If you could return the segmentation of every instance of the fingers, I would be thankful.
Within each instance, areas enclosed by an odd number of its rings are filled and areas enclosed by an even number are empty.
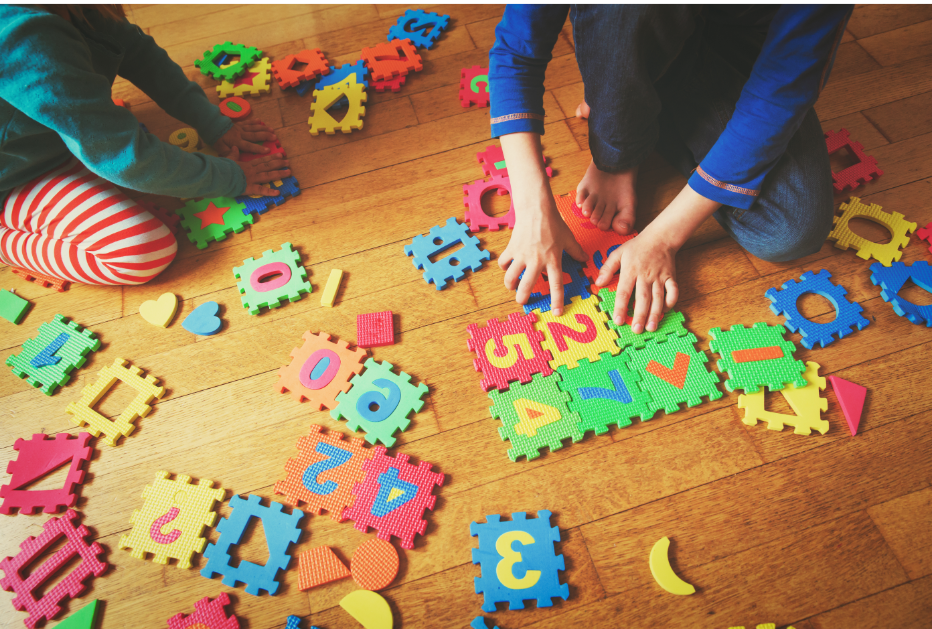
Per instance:
[[[503,270],[507,270],[510,266],[514,259],[514,255],[510,253],[510,248],[506,248],[506,250],[499,256],[498,261],[499,266]]]
[[[229,148],[229,153],[225,156],[234,161],[238,161],[240,154],[238,149],[235,145]]]
[[[564,298],[564,287],[562,281],[562,269],[559,261],[549,266],[547,270],[551,296],[551,310],[555,316],[559,316],[563,314]]]
[[[507,289],[512,290],[516,289],[521,278],[522,273],[525,269],[525,265],[519,261],[513,259],[513,261],[509,266],[505,273],[504,280],[504,284]]]
[[[667,311],[673,308],[678,300],[678,286],[676,281],[672,278],[669,278],[665,281],[664,286],[666,293],[665,307]]]
[[[565,243],[565,251],[575,260],[579,262],[588,262],[588,257],[574,237],[569,243]]]
[[[664,306],[664,287],[663,283],[657,281],[652,283],[650,312],[649,312],[646,330],[652,332],[656,331],[663,314]]]
[[[620,268],[620,258],[619,249],[612,253],[605,262],[600,270],[596,280],[596,285],[600,287],[606,285]]]
[[[527,267],[523,276],[520,280],[517,290],[516,301],[521,304],[526,304],[530,296],[533,291],[533,287],[541,273],[541,268],[535,264]]]
[[[246,187],[244,194],[248,195],[269,196],[279,196],[279,191],[270,187],[259,184],[251,184]]]
[[[625,277],[619,279],[618,286],[616,290],[616,298],[613,316],[613,320],[616,325],[623,325],[626,320],[628,305],[632,291],[634,290],[634,278]]]

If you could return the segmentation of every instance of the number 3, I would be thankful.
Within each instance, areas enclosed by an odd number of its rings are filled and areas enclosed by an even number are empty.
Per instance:
[[[516,564],[522,561],[521,552],[513,549],[512,544],[516,541],[523,545],[531,545],[537,541],[526,531],[517,530],[507,532],[501,535],[496,542],[496,551],[503,557],[496,567],[496,572],[498,579],[505,587],[515,590],[527,589],[533,587],[538,581],[541,575],[541,571],[535,570],[526,570],[525,576],[519,579],[515,577],[513,569]]]

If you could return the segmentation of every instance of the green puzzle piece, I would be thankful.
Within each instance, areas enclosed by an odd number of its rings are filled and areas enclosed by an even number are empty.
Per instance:
[[[10,322],[18,325],[21,321],[31,303],[10,291],[4,289],[0,291],[0,316]]]
[[[643,387],[650,393],[652,400],[650,407],[652,411],[662,409],[669,414],[681,410],[679,404],[684,402],[690,407],[696,406],[702,403],[702,397],[708,396],[710,401],[722,397],[722,393],[716,386],[720,379],[716,373],[708,371],[704,364],[709,360],[705,353],[696,349],[694,345],[697,341],[696,336],[690,333],[685,336],[669,336],[666,341],[649,340],[643,349],[630,347],[623,353],[630,357],[630,368],[641,375]]]
[[[234,198],[219,197],[202,199],[198,201],[189,201],[175,212],[181,217],[181,224],[187,233],[187,237],[199,250],[207,247],[209,242],[222,241],[231,233],[239,233],[245,230],[247,226],[253,224],[255,219],[252,213],[244,214],[245,204],[239,203]]]
[[[348,428],[355,431],[365,430],[365,440],[372,444],[380,442],[389,448],[397,441],[393,435],[396,430],[404,431],[411,422],[406,418],[411,412],[418,413],[425,403],[421,398],[428,392],[428,387],[422,383],[417,386],[410,384],[411,376],[402,371],[399,376],[392,372],[393,364],[386,362],[378,362],[369,357],[365,364],[365,370],[351,379],[352,386],[348,393],[340,392],[336,397],[338,404],[330,413],[333,419],[346,419]]]
[[[804,376],[805,368],[803,361],[794,359],[795,343],[784,340],[785,329],[783,325],[770,326],[764,322],[757,322],[750,329],[738,324],[725,331],[720,328],[713,328],[708,332],[713,338],[709,348],[721,356],[717,363],[718,369],[729,376],[724,385],[730,392],[741,388],[747,393],[756,393],[762,385],[778,391],[790,383],[800,388],[808,385]]]
[[[100,341],[94,333],[72,322],[67,322],[63,316],[58,313],[52,322],[44,323],[39,327],[38,334],[34,339],[27,339],[23,344],[21,354],[8,356],[6,365],[11,366],[13,374],[20,378],[26,378],[30,385],[39,389],[47,395],[52,395],[58,387],[67,384],[71,378],[70,372],[86,363],[86,353],[99,349]],[[36,360],[50,344],[54,343],[62,335],[68,336],[60,348],[45,360]],[[42,366],[34,366],[32,362],[46,363]]]
[[[507,454],[512,462],[522,455],[531,460],[538,457],[542,448],[547,447],[552,451],[562,449],[562,439],[572,438],[574,444],[583,438],[579,415],[568,408],[570,394],[559,390],[559,375],[542,376],[536,373],[528,384],[512,383],[507,391],[492,390],[488,394],[493,403],[491,410],[492,417],[500,419],[503,425],[498,429],[502,440],[509,440],[511,444]]]
[[[689,333],[684,324],[685,318],[682,312],[671,310],[663,316],[656,331],[652,332],[645,330],[640,334],[636,334],[632,331],[630,322],[618,327],[613,321],[613,316],[616,297],[615,291],[604,288],[599,291],[600,302],[599,307],[603,312],[607,313],[609,318],[607,323],[618,335],[616,342],[622,350],[630,346],[643,348],[648,340],[654,339],[658,342],[664,342],[668,335],[683,336]],[[634,310],[629,310],[629,317]]]
[[[285,242],[278,251],[267,250],[258,259],[248,258],[243,261],[243,266],[234,268],[233,273],[238,280],[237,285],[243,305],[253,315],[258,315],[262,307],[277,308],[287,301],[295,302],[300,300],[304,295],[312,292],[312,286],[307,280],[307,271],[300,262],[300,254],[293,249],[290,242]],[[265,283],[261,281],[268,276],[278,276]]]

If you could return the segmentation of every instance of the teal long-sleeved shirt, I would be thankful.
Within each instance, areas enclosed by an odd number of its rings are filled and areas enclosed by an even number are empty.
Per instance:
[[[188,79],[180,67],[140,28],[124,20],[117,22],[87,10],[88,24],[73,23],[34,6],[0,5],[0,203],[11,190],[62,164],[73,155],[91,171],[116,185],[143,192],[186,198],[198,197],[235,196],[244,193],[246,182],[241,168],[231,160],[186,152],[143,131],[131,112],[112,103],[111,86],[117,74],[135,84],[168,114],[194,128],[206,144],[213,144],[233,126],[206,97],[202,88]]]

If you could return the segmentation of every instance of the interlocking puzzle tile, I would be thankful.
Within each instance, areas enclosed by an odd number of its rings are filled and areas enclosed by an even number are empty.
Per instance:
[[[436,498],[432,493],[433,487],[443,485],[444,474],[432,471],[432,464],[422,460],[417,466],[410,464],[408,455],[399,452],[395,457],[387,455],[383,446],[377,446],[373,451],[373,457],[362,464],[365,474],[364,480],[354,486],[353,493],[355,497],[354,503],[344,511],[344,519],[352,520],[356,529],[367,533],[370,527],[376,530],[379,539],[390,541],[392,536],[399,537],[401,548],[412,549],[416,533],[424,536],[428,522],[424,519],[425,511],[433,509]]]
[[[476,154],[477,160],[486,176],[497,176],[508,177],[508,173],[504,155],[500,146],[496,145],[486,146],[486,150]],[[548,160],[542,152],[541,157],[542,166],[544,165],[548,177],[553,177],[553,168],[546,165]]]
[[[307,280],[307,273],[300,261],[300,254],[293,249],[290,242],[284,242],[278,251],[267,250],[257,259],[251,257],[244,260],[242,266],[233,269],[234,277],[238,279],[237,285],[243,305],[253,315],[258,315],[263,307],[271,309],[280,307],[286,301],[295,302],[300,300],[304,295],[312,292],[312,286]]]
[[[328,546],[320,546],[304,552],[298,556],[299,564],[299,590],[303,591],[351,576],[351,572]]]
[[[320,425],[311,425],[309,434],[300,438],[296,445],[299,455],[288,460],[285,465],[286,478],[274,484],[274,493],[286,496],[286,502],[296,508],[304,502],[303,510],[319,515],[324,510],[329,512],[331,519],[342,521],[343,510],[353,503],[353,486],[364,479],[363,462],[371,456],[362,439],[344,440],[341,433],[331,431],[327,433]]]
[[[364,88],[368,89],[369,83],[367,77],[369,70],[366,66],[364,60],[359,60],[354,64],[344,64],[339,68],[332,67],[330,73],[321,77],[318,81],[299,84],[295,89],[298,94],[302,96],[310,90],[321,90],[326,87],[346,82],[348,78],[352,76],[357,84],[361,84]],[[348,100],[344,97],[331,106],[332,109],[339,109],[348,105]]]
[[[467,225],[458,223],[455,217],[450,217],[443,226],[434,226],[427,235],[418,235],[413,238],[412,243],[404,247],[405,255],[412,256],[415,268],[424,270],[423,277],[428,284],[434,283],[438,291],[445,288],[448,280],[459,281],[464,277],[467,268],[475,272],[482,268],[482,262],[490,259],[491,254],[479,247],[480,241],[474,236],[467,236]],[[451,254],[433,262],[429,259],[458,244],[462,244],[462,248]]]
[[[283,393],[287,390],[296,401],[309,400],[312,410],[332,409],[336,407],[338,393],[348,391],[350,387],[350,379],[353,374],[359,374],[364,368],[362,364],[367,356],[366,350],[359,348],[351,351],[346,341],[330,342],[331,335],[325,333],[315,334],[308,331],[303,334],[304,343],[301,347],[293,349],[291,353],[292,361],[278,370],[279,379],[275,387],[276,392]]]
[[[846,148],[850,155],[857,159],[858,163],[848,167],[839,172],[832,172],[834,187],[839,192],[850,186],[852,190],[858,187],[859,183],[871,181],[873,177],[880,176],[884,173],[879,168],[875,158],[864,153],[863,146],[859,143],[850,139],[848,130],[842,128],[837,133],[830,130],[825,133],[826,145],[829,156],[842,148]]]
[[[25,280],[36,284],[43,287],[52,287],[58,292],[63,292],[68,289],[70,285],[69,281],[56,278],[17,267],[12,267],[13,274],[21,277]]]
[[[278,140],[272,140],[261,143],[263,147],[268,148],[269,152],[264,154],[258,153],[244,152],[240,153],[239,162],[249,162],[266,156],[280,158],[286,158],[287,156],[286,152]],[[278,180],[274,183],[278,183],[283,180]],[[244,214],[249,213],[244,210]],[[275,187],[274,185],[270,187]]]
[[[195,603],[195,611],[189,615],[179,613],[168,619],[168,629],[239,629],[240,625],[236,615],[227,616],[224,607],[231,603],[227,592],[222,592],[215,598],[205,597]]]
[[[422,10],[407,10],[389,30],[388,37],[389,41],[409,39],[416,48],[430,49],[437,40],[442,32],[447,28],[449,21],[449,16],[435,13],[428,13]]]
[[[583,438],[579,415],[569,409],[570,394],[561,391],[558,386],[559,376],[546,377],[536,373],[528,384],[514,383],[504,392],[493,390],[488,393],[492,403],[490,410],[492,417],[500,420],[499,435],[502,440],[511,442],[507,453],[512,462],[524,455],[529,461],[540,456],[540,451],[547,446],[552,452],[563,448],[562,440],[570,438],[575,443]]]
[[[582,263],[577,262],[564,251],[561,256],[562,276],[562,281],[564,288],[564,294],[563,305],[569,305],[574,297],[585,299],[590,296],[590,280],[585,276]],[[527,303],[523,305],[523,309],[526,314],[534,310],[541,312],[549,312],[552,307],[552,302],[550,284],[546,273],[542,273],[533,287],[533,291],[530,295]]]
[[[834,375],[827,376],[827,379],[831,384],[842,410],[852,436],[856,435],[859,425],[867,390],[865,387],[851,382]]]
[[[490,97],[488,89],[488,68],[476,65],[469,68],[462,68],[459,95],[459,97],[462,107],[467,108],[473,105],[481,107],[488,107],[490,104]]]
[[[300,617],[292,615],[289,615],[286,620],[286,624],[285,629],[300,629]]]
[[[21,352],[8,357],[5,363],[12,368],[13,374],[21,379],[25,378],[30,385],[51,396],[59,386],[63,386],[70,381],[72,371],[84,365],[88,353],[99,349],[100,341],[93,332],[69,321],[59,314],[55,316],[54,321],[41,324],[36,337],[28,339],[23,343]],[[33,365],[33,361],[40,355],[44,356],[46,348],[60,339],[62,335],[67,335],[64,344],[59,347],[53,356],[61,360],[53,362],[40,361],[40,366]]]
[[[200,574],[209,579],[218,574],[223,577],[222,583],[229,587],[235,587],[237,582],[244,582],[246,592],[257,597],[262,589],[271,595],[275,595],[280,584],[277,579],[278,571],[287,569],[291,558],[289,551],[291,544],[297,543],[301,533],[299,525],[305,513],[295,508],[291,514],[286,514],[281,504],[272,501],[268,506],[262,506],[260,496],[250,495],[245,500],[234,494],[229,503],[232,510],[228,518],[223,518],[217,526],[220,536],[216,544],[210,543],[204,552],[207,563]],[[264,566],[241,559],[236,567],[231,566],[230,547],[239,544],[249,522],[254,516],[262,521],[269,557]]]
[[[18,325],[22,320],[31,303],[10,291],[4,289],[0,291],[0,317],[10,322]]]
[[[380,43],[370,48],[363,48],[361,55],[372,76],[373,80],[379,81],[388,80],[399,75],[406,75],[412,72],[420,72],[423,68],[421,58],[417,53],[414,45],[407,39],[397,39]]]
[[[393,314],[391,310],[357,315],[357,331],[358,347],[367,348],[394,345]]]
[[[355,550],[351,560],[351,571],[354,581],[363,589],[373,591],[381,590],[391,584],[397,575],[399,564],[399,556],[397,551],[390,542],[379,539],[369,539]]]
[[[483,195],[495,190],[500,195],[507,194],[511,195],[511,186],[510,181],[507,177],[493,176],[489,181],[481,180],[476,181],[471,184],[463,184],[464,195],[463,200],[466,209],[464,220],[469,222],[469,231],[477,231],[483,227],[488,227],[490,231],[498,231],[503,225],[513,229],[515,221],[515,212],[513,201],[508,213],[503,216],[493,216],[486,213],[483,209],[481,203]]]
[[[792,383],[799,387],[806,387],[806,381],[802,374],[806,370],[803,362],[792,357],[796,349],[794,342],[784,340],[785,329],[783,325],[770,326],[764,322],[757,322],[750,328],[740,325],[735,325],[725,332],[720,328],[713,328],[708,333],[714,338],[710,343],[710,350],[722,356],[716,363],[719,371],[728,375],[725,385],[728,391],[742,389],[747,393],[756,393],[762,385],[774,390],[782,389],[786,384]]]
[[[696,336],[690,333],[684,336],[671,335],[662,343],[655,339],[649,340],[641,350],[630,346],[624,353],[630,357],[629,368],[641,375],[641,387],[651,395],[649,406],[651,416],[661,408],[668,414],[681,410],[680,404],[685,402],[689,408],[702,403],[702,398],[707,396],[710,401],[718,399],[723,395],[717,386],[719,376],[705,367],[708,357],[704,352],[696,349],[694,345],[697,341]]]
[[[617,344],[622,349],[632,346],[638,348],[644,347],[647,341],[652,339],[659,343],[664,341],[669,335],[684,336],[690,332],[684,325],[685,317],[681,311],[671,310],[664,314],[659,323],[656,330],[652,332],[645,330],[638,334],[633,333],[630,322],[627,318],[625,324],[619,326],[614,323],[613,316],[616,298],[616,291],[604,288],[597,293],[600,299],[599,308],[608,316],[607,325],[618,334]],[[628,316],[633,315],[633,309],[628,309]]]
[[[391,79],[379,81],[372,81],[372,88],[377,92],[381,93],[387,90],[396,93],[405,85],[407,76],[403,75],[399,75]]]
[[[98,606],[98,598],[89,603],[79,610],[56,625],[56,629],[94,629],[96,622],[96,618]]]
[[[329,63],[319,48],[311,50],[303,50],[298,53],[286,56],[283,60],[272,61],[271,65],[272,73],[281,88],[295,87],[300,83],[314,80],[318,76],[329,73]],[[295,64],[306,64],[300,70],[294,69]]]
[[[191,483],[191,476],[179,475],[173,480],[169,479],[170,474],[165,471],[158,471],[152,484],[147,485],[141,494],[144,500],[143,508],[134,511],[130,520],[133,528],[130,533],[122,535],[119,542],[119,549],[131,549],[131,556],[144,561],[147,554],[153,554],[153,562],[167,566],[170,559],[176,559],[178,569],[190,569],[193,554],[203,552],[207,541],[203,534],[204,528],[214,526],[218,515],[213,511],[215,502],[223,502],[226,492],[221,488],[214,488],[211,480],[202,480],[196,485]]]
[[[839,209],[843,211],[843,215],[834,217],[834,227],[827,239],[835,242],[835,247],[844,250],[854,248],[858,257],[866,260],[873,258],[889,268],[893,261],[898,261],[902,255],[901,247],[907,246],[909,242],[909,234],[916,230],[917,224],[904,220],[903,215],[896,212],[886,213],[879,204],[863,205],[858,197],[851,197],[848,202],[841,204]],[[885,227],[891,233],[891,240],[883,244],[878,244],[858,235],[849,228],[849,221],[855,218],[870,220]]]
[[[485,327],[472,323],[467,328],[471,338],[467,342],[467,348],[476,355],[473,362],[475,370],[483,375],[481,385],[484,391],[491,389],[508,390],[510,382],[519,381],[525,384],[531,382],[532,376],[538,373],[547,376],[553,373],[549,363],[552,359],[551,353],[543,348],[541,344],[545,336],[534,328],[538,316],[533,313],[527,314],[511,313],[505,322],[500,322],[497,318],[489,319]]]
[[[251,106],[244,98],[237,96],[231,96],[220,102],[219,107],[222,114],[234,120],[240,120],[246,118],[251,112]]]
[[[234,96],[240,97],[245,96],[258,96],[271,93],[271,71],[272,65],[268,57],[263,57],[249,65],[247,70],[242,75],[230,80],[223,80],[216,88],[218,97],[223,98]]]
[[[932,221],[924,227],[918,230],[915,233],[918,238],[922,240],[926,240],[928,243],[932,244]],[[930,247],[928,251],[932,252],[932,247]]]
[[[423,382],[416,386],[410,383],[411,376],[402,371],[397,375],[392,372],[394,365],[369,358],[366,362],[364,371],[352,377],[350,391],[337,394],[338,405],[331,412],[331,418],[347,420],[347,427],[354,431],[366,431],[365,440],[372,444],[381,443],[391,448],[396,440],[393,435],[397,431],[404,432],[410,423],[409,415],[420,411],[424,404],[423,396],[427,394],[429,388]]]
[[[254,216],[243,212],[245,205],[232,198],[219,197],[197,201],[191,200],[187,201],[184,206],[176,210],[177,214],[181,217],[181,223],[185,230],[188,238],[199,249],[205,249],[210,242],[225,240],[229,234],[243,232],[248,225],[254,224]]]
[[[834,341],[833,333],[840,339],[852,333],[854,328],[861,331],[871,322],[860,313],[864,310],[858,303],[848,301],[845,296],[847,292],[845,288],[831,282],[831,273],[822,269],[817,275],[809,271],[802,275],[799,282],[792,280],[785,282],[781,291],[772,288],[768,289],[765,295],[771,302],[770,308],[774,313],[785,317],[785,327],[792,332],[799,331],[802,337],[801,344],[809,350],[817,343],[823,348]],[[835,319],[826,323],[816,323],[804,317],[798,310],[797,301],[801,295],[808,293],[818,294],[827,299],[835,308]]]
[[[200,144],[200,140],[199,135],[195,129],[187,127],[174,131],[169,137],[169,143],[180,148],[184,151],[190,153],[196,152]]]
[[[497,602],[508,602],[511,610],[524,609],[524,600],[536,599],[538,608],[551,607],[553,597],[567,600],[569,596],[569,585],[559,583],[559,572],[566,569],[563,554],[556,554],[554,543],[561,541],[559,526],[550,526],[551,511],[539,510],[536,518],[529,519],[526,512],[511,513],[512,521],[502,521],[500,515],[486,515],[486,523],[474,522],[470,523],[470,535],[478,538],[479,547],[472,549],[472,563],[480,565],[481,576],[474,578],[476,593],[484,595],[482,609],[486,613],[495,612]]]
[[[534,328],[544,333],[544,339],[541,344],[544,349],[549,351],[553,357],[549,364],[553,370],[564,364],[570,369],[576,368],[580,359],[585,358],[591,361],[599,360],[599,355],[604,352],[617,355],[621,350],[616,343],[617,336],[614,331],[606,327],[607,315],[598,308],[598,299],[595,295],[584,299],[575,296],[559,317],[555,316],[552,311],[540,313]]]
[[[315,90],[313,94],[314,101],[310,108],[311,114],[308,120],[310,135],[317,136],[322,129],[327,135],[332,135],[338,130],[345,134],[363,129],[363,118],[366,112],[367,96],[364,85],[356,82],[354,74],[350,74],[344,81]],[[331,115],[329,111],[339,100],[346,98],[349,109],[339,121]]]
[[[485,618],[481,616],[476,616],[470,624],[470,629],[489,629]],[[491,629],[500,629],[497,625]]]
[[[47,434],[34,434],[31,440],[17,439],[13,447],[18,453],[17,458],[8,463],[6,472],[11,475],[10,483],[0,487],[0,496],[3,500],[0,510],[0,514],[11,514],[13,509],[18,509],[21,514],[36,514],[40,508],[46,513],[56,513],[62,508],[72,508],[77,500],[77,488],[84,481],[86,464],[90,459],[94,448],[87,445],[91,435],[85,431],[76,436],[65,433],[56,434],[51,440]],[[63,486],[58,489],[30,489],[24,488],[66,464],[70,464]]]
[[[230,81],[244,74],[250,65],[260,59],[263,51],[240,44],[235,45],[230,42],[224,42],[203,53],[202,58],[194,61],[195,66],[205,75],[219,81]],[[227,55],[238,58],[235,63],[229,63],[222,68],[217,64]]]
[[[109,566],[99,558],[105,550],[96,542],[88,544],[86,540],[90,533],[84,525],[74,527],[78,514],[69,508],[62,516],[51,518],[43,524],[44,532],[37,537],[30,536],[20,544],[21,551],[14,557],[7,557],[0,562],[0,568],[5,575],[0,581],[0,588],[15,593],[12,603],[15,609],[29,613],[24,622],[29,629],[33,629],[42,619],[51,620],[61,612],[61,604],[70,599],[75,598],[83,592],[90,577],[99,577]],[[70,565],[74,558],[79,558],[79,563],[50,589],[37,598],[36,594],[65,565]],[[23,574],[36,558],[55,545],[63,536],[68,541],[23,579]]]
[[[826,388],[826,380],[818,375],[819,366],[816,362],[808,361],[803,375],[808,384],[804,388],[795,385],[785,387],[779,391],[790,405],[795,415],[783,414],[765,410],[765,393],[763,389],[755,393],[739,395],[737,408],[746,410],[742,422],[750,426],[756,425],[758,421],[767,421],[769,430],[781,431],[786,423],[795,427],[794,434],[810,435],[813,428],[824,435],[829,430],[829,421],[821,419],[821,412],[827,411],[827,399],[819,396],[819,391]]]
[[[73,416],[70,421],[78,426],[87,426],[88,431],[96,437],[104,434],[103,442],[111,446],[116,446],[120,437],[128,437],[135,429],[134,421],[147,415],[151,410],[153,401],[162,398],[166,388],[157,386],[160,380],[150,375],[142,378],[140,368],[130,365],[123,358],[115,358],[113,364],[102,369],[94,383],[87,384],[82,391],[80,400],[70,402],[65,412]],[[126,407],[119,416],[111,420],[95,411],[93,407],[113,386],[118,380],[136,391],[136,396]]]
[[[638,417],[643,421],[651,419],[656,412],[651,406],[651,397],[649,393],[641,389],[642,375],[629,367],[630,354],[624,353],[614,356],[604,352],[598,361],[590,362],[586,359],[580,359],[578,367],[571,370],[564,366],[557,368],[561,379],[558,385],[560,389],[570,395],[569,408],[579,416],[581,432],[593,431],[598,435],[605,434],[611,425],[621,428],[631,425],[633,418]]]
[[[284,204],[288,199],[301,194],[297,180],[293,175],[280,180],[276,180],[267,185],[271,188],[279,191],[279,196],[245,195],[236,197],[236,201],[244,205],[243,214],[255,213],[260,215],[265,213],[274,207]]]
[[[325,307],[333,307],[336,296],[339,290],[343,275],[343,271],[339,269],[332,269],[325,287],[322,293],[321,300],[321,305]],[[357,316],[357,335],[358,337],[359,316]],[[390,344],[394,344],[393,337]]]
[[[141,207],[157,218],[168,228],[173,235],[178,235],[180,227],[180,216],[171,211],[156,205],[151,202],[143,200],[136,200],[137,205]]]
[[[899,316],[904,317],[914,324],[932,327],[932,306],[928,305],[921,306],[908,301],[898,293],[909,280],[927,291],[932,292],[932,269],[926,261],[917,261],[910,265],[900,262],[896,262],[891,266],[884,266],[879,263],[873,263],[870,268],[872,273],[871,282],[882,287],[881,297],[892,305],[894,310]]]

